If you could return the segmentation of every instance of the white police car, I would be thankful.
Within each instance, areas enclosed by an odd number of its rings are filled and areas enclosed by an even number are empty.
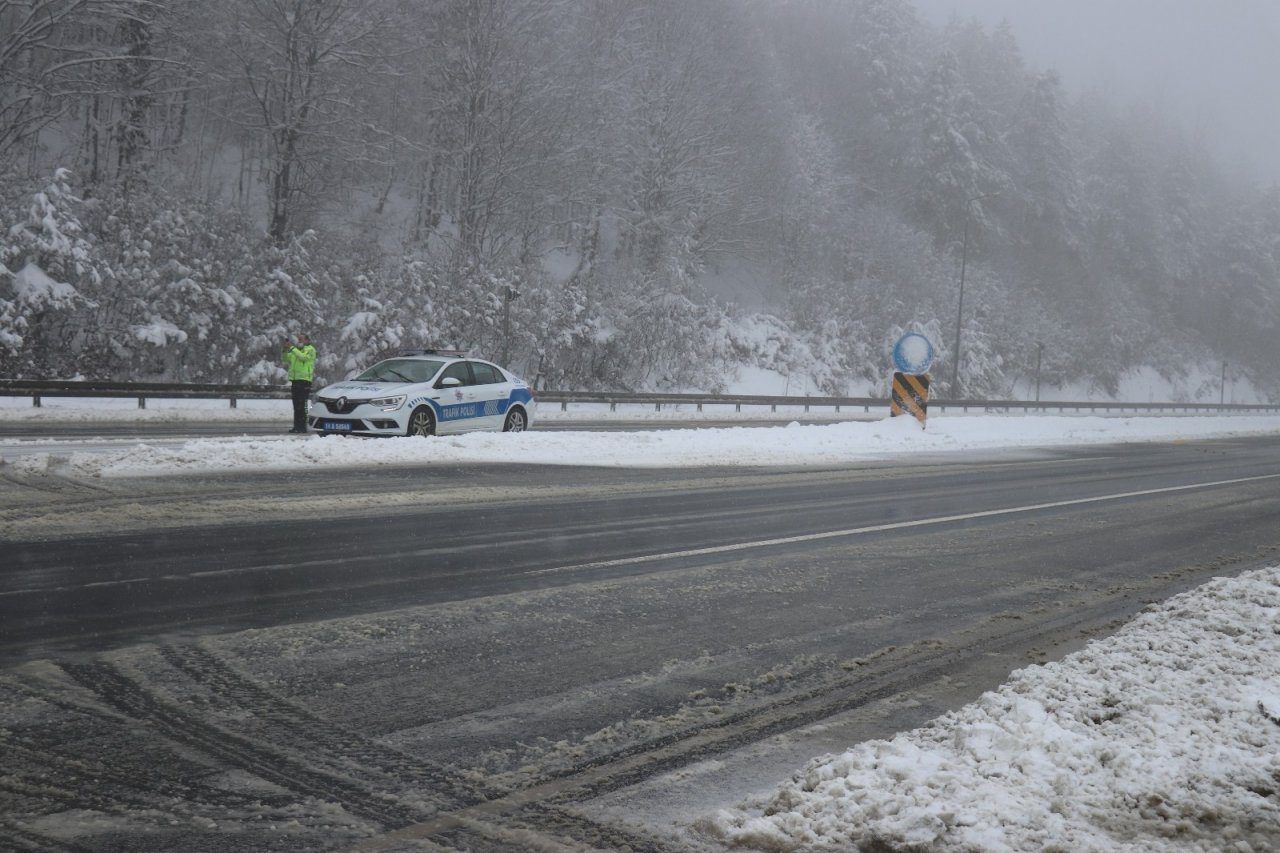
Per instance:
[[[310,426],[322,433],[423,436],[481,430],[522,432],[531,425],[536,402],[530,385],[494,363],[467,357],[455,351],[418,350],[380,361],[352,379],[329,385],[318,392],[309,415]]]

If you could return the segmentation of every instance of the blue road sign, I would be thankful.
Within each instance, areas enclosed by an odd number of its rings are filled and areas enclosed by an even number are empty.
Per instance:
[[[915,333],[908,333],[900,338],[895,345],[893,352],[894,363],[897,370],[907,374],[924,374],[932,364],[935,358],[935,351],[930,341],[922,335]]]

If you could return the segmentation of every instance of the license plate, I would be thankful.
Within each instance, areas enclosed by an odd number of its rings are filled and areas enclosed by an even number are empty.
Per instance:
[[[322,421],[322,429],[326,431],[351,431],[351,423],[346,421]]]

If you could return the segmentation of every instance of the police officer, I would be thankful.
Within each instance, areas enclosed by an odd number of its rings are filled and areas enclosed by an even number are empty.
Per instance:
[[[282,359],[287,368],[289,379],[291,383],[294,423],[290,433],[307,433],[306,404],[310,393],[317,353],[307,334],[299,334],[297,343],[293,343],[286,339],[282,352]]]

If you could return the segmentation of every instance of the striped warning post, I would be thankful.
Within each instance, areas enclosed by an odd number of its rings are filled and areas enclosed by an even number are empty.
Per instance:
[[[915,417],[924,428],[926,423],[927,413],[928,391],[930,379],[929,374],[909,374],[895,371],[893,378],[890,405],[891,417],[909,413]]]

